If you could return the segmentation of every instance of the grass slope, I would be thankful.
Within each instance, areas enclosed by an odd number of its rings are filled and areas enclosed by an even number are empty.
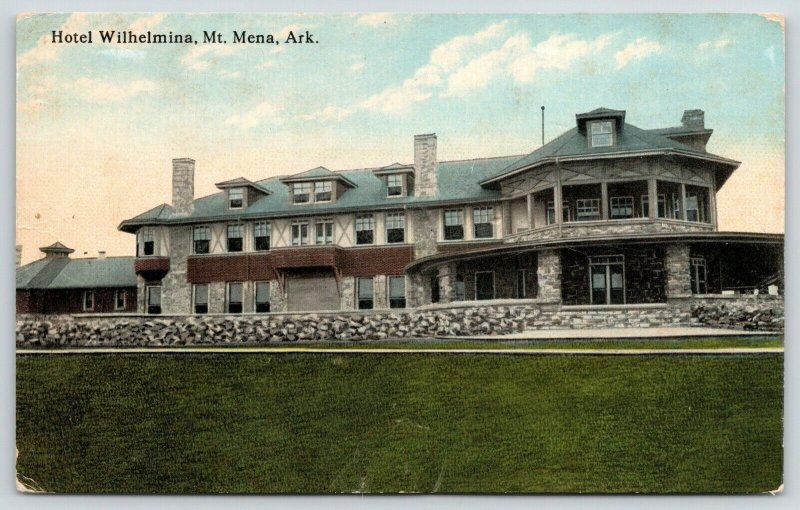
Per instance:
[[[782,479],[782,356],[570,357],[554,356],[307,354],[203,355],[127,355],[17,356],[17,438],[19,472],[49,491],[146,493],[221,492],[750,492],[777,489]]]

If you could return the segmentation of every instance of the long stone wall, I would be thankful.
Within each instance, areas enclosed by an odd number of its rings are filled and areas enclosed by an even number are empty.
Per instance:
[[[259,315],[151,316],[132,315],[18,316],[16,330],[17,347],[131,346],[260,344],[287,341],[348,341],[457,336],[503,335],[531,330],[553,329],[678,327],[703,325],[729,328],[780,331],[783,325],[783,300],[769,296],[745,296],[747,297],[683,299],[667,304],[612,306],[566,306],[535,300],[499,300],[483,305],[472,303],[453,303],[403,311],[330,312],[326,313],[287,313]]]

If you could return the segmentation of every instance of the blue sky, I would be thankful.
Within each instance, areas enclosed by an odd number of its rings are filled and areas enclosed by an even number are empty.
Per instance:
[[[781,22],[756,15],[423,15],[374,13],[363,15],[281,15],[83,14],[21,16],[17,24],[18,242],[33,247],[56,237],[80,250],[129,254],[133,241],[114,229],[118,221],[169,200],[169,162],[172,157],[193,157],[198,161],[197,196],[214,192],[213,183],[240,175],[253,179],[301,171],[320,165],[335,169],[383,165],[396,161],[411,162],[414,133],[437,132],[440,160],[525,153],[540,145],[540,105],[546,105],[546,139],[551,139],[574,125],[574,115],[601,106],[627,110],[627,121],[645,129],[678,125],[683,109],[700,108],[706,111],[706,125],[716,130],[708,150],[744,162],[720,196],[720,217],[729,212],[731,230],[783,231],[784,37]],[[50,30],[124,30],[187,33],[201,39],[203,30],[223,32],[229,45],[120,45],[95,43],[91,45],[53,45],[48,42]],[[318,44],[232,45],[232,30],[279,34],[312,32]],[[741,214],[743,201],[754,184],[767,186],[774,199],[764,208],[747,204],[747,214]],[[31,248],[25,252],[27,260],[37,257]]]

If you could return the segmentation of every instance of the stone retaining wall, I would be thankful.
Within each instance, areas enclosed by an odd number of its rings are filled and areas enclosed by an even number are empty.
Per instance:
[[[687,299],[668,304],[613,306],[565,306],[541,300],[499,300],[486,305],[471,303],[453,303],[403,311],[288,313],[260,315],[152,316],[131,315],[17,316],[16,341],[18,347],[131,346],[257,344],[286,341],[348,341],[459,336],[503,335],[529,330],[639,327],[638,328],[691,326],[701,325],[745,329],[782,330],[783,322],[783,299],[753,299],[744,299]]]

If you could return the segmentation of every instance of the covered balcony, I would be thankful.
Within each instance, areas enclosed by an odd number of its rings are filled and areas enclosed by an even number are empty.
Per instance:
[[[511,219],[512,224],[505,242],[516,242],[567,237],[631,235],[667,232],[691,232],[715,230],[716,220],[714,195],[709,187],[651,178],[652,179],[624,180],[564,185],[558,183],[550,187],[536,191],[510,201]]]

